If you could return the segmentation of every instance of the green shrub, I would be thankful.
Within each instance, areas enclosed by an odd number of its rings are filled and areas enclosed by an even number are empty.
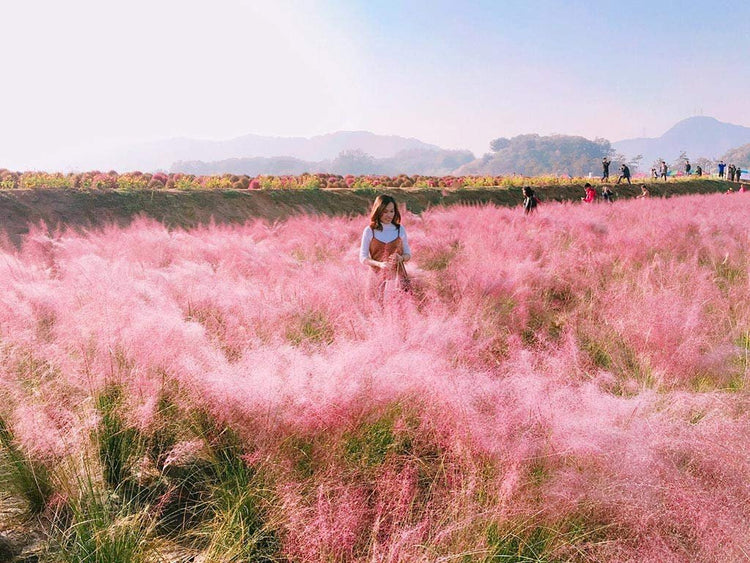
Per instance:
[[[53,486],[49,471],[43,463],[28,456],[16,445],[13,436],[4,419],[0,416],[0,445],[2,449],[0,453],[0,465],[2,480],[9,490],[22,497],[26,501],[29,511],[33,514],[40,514],[47,505],[54,492]]]
[[[96,431],[95,439],[98,446],[99,459],[102,469],[104,480],[107,486],[114,490],[129,482],[133,472],[133,464],[141,459],[145,451],[145,446],[143,438],[135,428],[126,427],[121,416],[122,402],[122,389],[118,386],[109,386],[102,391],[96,399],[96,407],[100,417],[100,422]]]
[[[53,527],[53,543],[58,559],[66,563],[139,563],[151,560],[149,547],[153,529],[153,523],[146,511],[135,511],[131,505],[120,505],[115,498],[90,489],[65,506],[66,515],[58,514]]]

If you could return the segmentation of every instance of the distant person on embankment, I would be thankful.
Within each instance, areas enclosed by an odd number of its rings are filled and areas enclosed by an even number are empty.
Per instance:
[[[718,174],[719,178],[724,178],[725,174],[726,165],[722,159],[718,164]]]
[[[524,213],[528,215],[535,210],[539,202],[538,198],[535,195],[533,190],[530,186],[526,186],[522,188],[522,192],[524,197],[523,203]]]
[[[664,160],[662,160],[660,166],[660,176],[664,179],[662,180],[667,181],[668,167],[668,166]]]
[[[620,168],[621,172],[616,183],[618,184],[620,183],[622,179],[626,179],[629,185],[631,185],[630,171],[628,166],[626,164],[622,164]]]
[[[696,172],[695,172],[698,177],[701,177],[702,175],[702,167],[699,165],[697,165],[696,168]]]
[[[602,170],[603,168],[602,177],[602,181],[608,180],[609,178],[609,168],[611,161],[605,156],[602,160]]]
[[[686,176],[690,176],[691,170],[691,165],[689,161],[689,160],[686,159],[685,164],[685,174]]]
[[[391,288],[402,291],[408,291],[410,281],[404,265],[410,260],[411,254],[405,229],[401,224],[401,216],[396,201],[392,196],[384,195],[379,195],[375,200],[372,207],[369,224],[365,228],[362,235],[359,259],[361,263],[368,266],[371,274],[368,284],[368,295],[382,303],[387,289]]]

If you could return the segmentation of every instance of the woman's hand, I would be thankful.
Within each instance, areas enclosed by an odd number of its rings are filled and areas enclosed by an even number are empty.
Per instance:
[[[367,264],[373,267],[381,269],[384,269],[388,267],[388,266],[387,262],[377,261],[371,258],[368,258],[365,262],[365,264]]]

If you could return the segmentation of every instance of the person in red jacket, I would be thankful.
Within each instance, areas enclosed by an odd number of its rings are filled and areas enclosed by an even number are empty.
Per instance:
[[[595,189],[591,185],[589,182],[584,185],[585,192],[585,196],[581,200],[587,203],[591,203],[595,201],[597,197],[597,193]]]

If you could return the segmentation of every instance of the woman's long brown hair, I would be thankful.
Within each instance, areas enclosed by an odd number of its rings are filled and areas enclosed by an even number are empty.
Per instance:
[[[382,215],[389,203],[393,203],[394,207],[394,217],[392,222],[398,229],[400,226],[400,222],[401,218],[398,206],[395,200],[392,196],[382,194],[377,196],[373,204],[370,216],[370,227],[374,230],[382,230],[383,228],[381,220]]]

